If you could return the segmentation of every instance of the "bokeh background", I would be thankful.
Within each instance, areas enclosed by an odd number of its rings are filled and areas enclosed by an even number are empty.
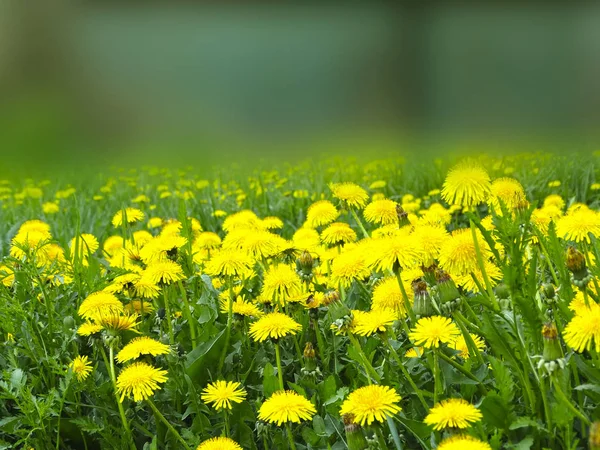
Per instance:
[[[594,150],[600,115],[600,8],[593,3],[493,2],[391,2],[305,3],[253,2],[197,4],[193,2],[77,1],[57,0],[32,4],[18,0],[5,0],[0,3],[0,147],[3,170],[14,173],[66,169],[95,169],[100,164],[194,164],[204,169],[220,163],[305,159],[323,153],[371,155],[394,152],[416,151],[425,154],[453,149],[499,150]]]

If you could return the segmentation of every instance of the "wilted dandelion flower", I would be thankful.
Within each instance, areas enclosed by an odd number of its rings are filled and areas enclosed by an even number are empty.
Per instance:
[[[326,225],[334,221],[339,215],[337,208],[329,200],[321,200],[314,203],[308,208],[306,222],[310,227],[315,228],[319,226]]]
[[[366,206],[363,212],[364,217],[368,222],[377,224],[386,225],[393,224],[398,222],[397,204],[395,201],[387,199],[382,199],[373,201]]]
[[[487,443],[479,440],[469,435],[456,435],[446,439],[441,442],[437,448],[437,450],[492,450],[491,446]]]
[[[464,359],[467,359],[471,356],[469,352],[469,347],[463,334],[457,337],[455,341],[451,344],[451,348],[460,352],[458,355]],[[477,351],[481,351],[485,348],[485,344],[482,338],[474,334],[470,333],[469,334],[477,350]]]
[[[185,278],[183,271],[180,265],[170,260],[165,260],[152,263],[146,269],[142,277],[143,278],[155,284],[163,284],[167,285]]]
[[[357,318],[353,324],[353,332],[361,336],[370,336],[375,333],[380,332],[384,332],[388,326],[392,325],[397,318],[397,314],[394,310],[388,309],[379,309],[377,310],[373,310],[361,315]]]
[[[297,331],[301,329],[301,325],[285,314],[278,312],[273,312],[265,315],[257,321],[251,324],[249,332],[250,336],[256,341],[262,342],[269,338],[274,339],[278,339],[286,336],[290,334],[296,334]]]
[[[336,245],[340,245],[356,241],[357,237],[355,232],[347,223],[343,222],[334,222],[322,231],[321,236],[322,241],[326,244],[332,246]]]
[[[433,425],[434,430],[442,430],[446,428],[456,428],[463,429],[468,427],[473,423],[479,422],[482,418],[481,412],[474,406],[465,400],[456,398],[441,401],[431,408],[424,421],[427,425]]]
[[[135,338],[126,345],[123,348],[116,356],[116,360],[120,363],[126,362],[138,358],[142,355],[150,355],[154,356],[166,354],[170,352],[170,347],[167,345],[146,336],[144,336]]]
[[[110,293],[102,291],[98,291],[89,295],[81,304],[78,311],[79,316],[86,319],[94,319],[112,312],[119,312],[123,311],[123,305],[117,297]]]
[[[525,207],[528,205],[524,189],[520,182],[515,179],[506,177],[494,180],[491,185],[491,194],[489,199],[489,203],[499,215],[501,212],[501,203],[504,204],[507,209],[512,210]]]
[[[239,444],[233,440],[227,437],[216,437],[207,440],[201,443],[195,450],[243,450]]]
[[[491,189],[490,177],[483,167],[473,160],[465,160],[453,167],[448,173],[442,189],[442,198],[451,205],[454,204],[469,207],[479,204],[485,201]]]
[[[600,305],[591,302],[589,307],[584,307],[578,310],[575,315],[566,326],[563,332],[563,336],[565,340],[566,344],[578,352],[591,349],[593,343],[596,352],[600,352]]]
[[[330,184],[330,189],[332,190],[333,196],[352,208],[363,208],[365,205],[369,197],[367,192],[359,186],[350,182],[345,182],[343,183],[334,183]]]
[[[438,259],[440,264],[440,267],[449,273],[453,276],[457,276],[469,274],[478,268],[477,255],[471,229],[460,229],[453,232],[450,237],[444,241],[441,247]],[[491,251],[487,243],[479,231],[476,232],[477,241],[483,260],[487,260],[491,255]]]
[[[144,218],[144,214],[140,209],[128,207],[125,210],[126,219],[128,223],[134,223],[139,221]],[[123,210],[119,210],[112,218],[112,223],[114,227],[118,227],[122,225],[123,221]]]
[[[216,410],[227,409],[232,409],[231,403],[241,403],[246,397],[246,391],[244,390],[239,382],[235,382],[219,380],[208,385],[203,391],[201,397],[206,403],[212,403]]]
[[[144,400],[152,396],[156,390],[160,389],[159,383],[163,383],[167,381],[167,371],[156,368],[144,362],[137,362],[128,366],[122,370],[117,379],[117,392],[121,395],[120,399],[121,403],[125,397],[132,398],[137,402]]]
[[[222,250],[212,255],[210,260],[206,263],[205,270],[206,273],[213,276],[235,276],[242,277],[249,273],[252,269],[253,262],[250,256],[237,250]]]
[[[83,356],[79,355],[71,363],[70,365],[79,382],[84,381],[88,377],[92,370],[92,365],[89,361],[87,356]]]
[[[266,298],[271,299],[275,298],[278,302],[283,303],[287,297],[292,297],[299,294],[302,288],[301,280],[296,272],[291,267],[284,264],[278,264],[280,265],[270,267],[264,275],[262,290],[261,295]]]
[[[557,235],[567,240],[578,242],[590,242],[589,234],[591,233],[594,237],[600,236],[600,213],[586,208],[580,208],[575,211],[570,212],[558,220],[556,226]]]
[[[279,425],[290,422],[299,423],[303,420],[310,420],[316,414],[316,410],[314,406],[308,399],[293,391],[277,391],[261,405],[258,416],[260,420]]]
[[[351,414],[354,416],[354,422],[360,424],[361,426],[370,425],[375,421],[383,423],[390,417],[398,413],[401,409],[398,404],[401,399],[400,395],[391,387],[379,385],[369,385],[358,389],[349,394],[348,398],[342,403],[340,410],[340,415]]]
[[[448,318],[440,316],[432,316],[419,319],[414,327],[411,331],[409,337],[416,345],[428,348],[438,347],[442,343],[446,343],[450,344],[454,342],[456,338],[460,335],[460,331],[456,325]]]

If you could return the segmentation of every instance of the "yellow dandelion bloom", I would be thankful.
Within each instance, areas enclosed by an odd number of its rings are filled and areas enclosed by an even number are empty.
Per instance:
[[[406,316],[406,311],[403,297],[396,277],[390,276],[379,281],[375,286],[373,290],[372,301],[372,310],[378,310],[387,309],[395,311],[398,319]],[[412,289],[408,289],[407,294],[411,303],[414,297],[414,293]],[[404,275],[404,271],[400,274]]]
[[[471,229],[460,229],[454,231],[449,238],[445,240],[441,247],[438,259],[440,264],[440,267],[449,273],[453,276],[457,276],[469,274],[478,268],[477,256],[475,246],[475,242],[472,235]],[[479,231],[476,234],[479,248],[484,261],[490,258],[491,251],[487,243]]]
[[[253,303],[246,301],[240,297],[236,297],[238,298],[232,303],[232,313],[244,316],[260,318],[264,313]],[[229,303],[227,298],[221,298],[220,303],[220,309],[222,313],[228,313]],[[227,297],[230,294],[226,293]]]
[[[461,429],[468,428],[473,423],[479,422],[482,418],[481,412],[474,406],[465,400],[456,398],[441,401],[431,408],[424,421],[427,424],[433,426],[434,430],[442,430],[446,428],[457,428]]]
[[[227,437],[216,437],[207,440],[201,443],[195,450],[243,450],[239,444],[233,440]]]
[[[417,345],[427,348],[438,347],[442,343],[446,343],[450,344],[454,342],[456,338],[460,335],[460,331],[456,325],[448,318],[440,316],[433,316],[419,319],[414,327],[411,331],[409,338]]]
[[[95,319],[98,325],[102,325],[102,328],[114,333],[121,331],[132,330],[136,328],[138,324],[137,320],[139,316],[135,315],[123,314],[111,312],[111,313],[101,315]]]
[[[489,199],[489,203],[497,213],[501,213],[501,203],[504,204],[507,209],[512,210],[525,207],[528,205],[524,189],[520,182],[515,179],[505,177],[494,180],[491,185],[491,191]]]
[[[358,389],[349,394],[348,398],[342,403],[340,410],[340,415],[351,414],[354,416],[354,422],[360,424],[361,426],[370,425],[375,421],[383,423],[390,417],[398,413],[401,409],[398,404],[401,399],[400,395],[391,387],[379,385],[369,385]]]
[[[208,385],[203,391],[201,397],[204,402],[212,404],[217,410],[226,409],[232,409],[232,403],[240,403],[246,399],[246,391],[244,390],[239,382],[235,382],[219,380]]]
[[[212,255],[205,267],[205,272],[210,275],[215,276],[231,276],[244,277],[252,271],[253,262],[250,256],[237,250],[222,250]]]
[[[388,326],[392,325],[397,318],[397,314],[394,310],[388,309],[378,309],[360,315],[360,317],[355,320],[353,324],[353,332],[361,336],[370,336],[378,332],[384,332]]]
[[[90,294],[81,304],[78,311],[79,316],[86,319],[93,319],[111,312],[119,312],[123,311],[123,305],[117,297],[110,293],[102,291]]]
[[[265,315],[257,321],[251,324],[249,332],[250,336],[256,341],[262,342],[269,338],[274,339],[278,339],[286,336],[290,334],[296,334],[297,331],[301,329],[301,325],[285,314],[277,312],[273,312]]]
[[[411,235],[415,238],[418,244],[417,244],[423,253],[423,266],[428,267],[434,264],[440,252],[442,244],[447,240],[449,235],[443,226],[428,224],[418,224],[413,231]]]
[[[326,225],[334,221],[339,215],[337,208],[329,200],[321,200],[314,203],[308,208],[306,222],[310,228],[315,228],[319,226]]]
[[[369,266],[379,271],[391,271],[396,272],[399,268],[406,269],[410,269],[418,266],[423,262],[424,254],[415,236],[399,234],[374,240],[369,257]]]
[[[576,314],[567,325],[563,332],[563,336],[567,345],[578,352],[592,349],[592,343],[597,353],[600,351],[600,305],[591,302],[589,307],[584,307],[579,309]]]
[[[164,261],[154,262],[146,268],[142,276],[144,280],[154,284],[163,284],[167,285],[185,278],[183,271],[180,265],[170,260],[166,260]]]
[[[364,255],[363,252],[357,249],[354,249],[345,251],[334,258],[331,267],[331,275],[330,280],[332,287],[336,287],[340,284],[345,287],[349,287],[354,280],[362,280],[368,278],[371,273]]]
[[[451,348],[460,352],[458,355],[464,359],[467,359],[471,356],[469,352],[469,347],[463,334],[457,337],[455,341],[451,344]],[[485,343],[481,337],[471,333],[469,333],[477,351],[482,351],[485,347]]]
[[[279,425],[290,422],[299,423],[303,420],[310,420],[316,414],[316,410],[313,404],[303,396],[293,391],[279,391],[275,393],[261,405],[258,416],[260,420]]]
[[[483,167],[473,160],[465,160],[454,167],[449,171],[445,180],[441,193],[444,200],[450,204],[454,204],[469,207],[479,204],[485,201],[491,189],[490,177]]]
[[[272,230],[279,229],[283,228],[283,222],[280,218],[272,216],[268,216],[270,217],[266,217],[262,220],[262,224],[265,229]]]
[[[88,377],[92,370],[92,365],[89,361],[87,356],[78,356],[71,362],[70,367],[72,368],[73,372],[76,376],[78,381],[84,381]]]
[[[347,223],[341,222],[334,222],[322,231],[321,236],[321,240],[326,244],[332,246],[340,245],[356,241],[357,237],[355,232]]]
[[[385,225],[394,224],[398,222],[397,202],[388,199],[374,200],[366,206],[363,212],[364,217],[368,222],[378,224]]]
[[[83,336],[89,336],[96,333],[100,332],[103,328],[102,326],[91,322],[86,322],[80,326],[77,331],[77,334]]]
[[[600,236],[600,213],[586,208],[580,208],[563,216],[557,221],[556,227],[557,235],[567,240],[591,243],[589,236],[590,232],[595,237]]]
[[[144,400],[152,396],[156,390],[160,389],[159,383],[163,383],[167,381],[167,371],[156,368],[143,362],[137,362],[128,366],[122,370],[117,379],[117,391],[120,395],[121,403],[125,397],[132,398],[137,402]]]
[[[460,434],[448,438],[442,441],[437,448],[437,450],[492,450],[491,446],[487,443],[479,440],[469,435],[460,435]]]
[[[126,219],[128,223],[134,223],[144,219],[144,214],[140,209],[128,207],[125,210]],[[112,218],[112,223],[114,227],[118,227],[122,225],[123,221],[123,210],[119,210]]]
[[[76,250],[75,247],[77,243],[78,246],[78,251],[80,256],[86,257],[95,252],[99,247],[99,243],[97,239],[93,234],[84,233],[80,234],[78,238],[73,238],[69,243],[69,247],[74,255]]]
[[[367,192],[362,187],[350,182],[345,182],[343,183],[334,183],[330,184],[330,188],[332,191],[334,197],[342,201],[343,203],[352,208],[363,208],[365,205],[369,197]]]
[[[124,311],[130,314],[138,314],[140,315],[145,314],[149,314],[154,312],[154,307],[151,303],[141,300],[132,300],[124,307]]]
[[[59,212],[60,208],[58,204],[59,203],[51,202],[47,202],[42,205],[42,209],[45,214],[54,214],[58,212]]]
[[[455,275],[454,279],[457,285],[468,291],[475,292],[479,292],[479,288],[473,279],[471,273],[466,273],[462,275]],[[491,285],[496,286],[498,281],[502,278],[502,271],[493,263],[491,261],[485,260],[483,265]],[[483,274],[477,265],[472,272],[475,277],[482,287],[485,286]]]
[[[116,356],[116,360],[120,363],[126,362],[138,358],[142,355],[150,355],[154,356],[166,354],[170,352],[170,347],[167,345],[146,336],[144,336],[135,338],[126,345],[123,348]]]
[[[264,298],[273,299],[282,304],[288,297],[292,297],[297,295],[301,292],[302,286],[301,280],[295,270],[284,264],[278,264],[280,265],[270,267],[264,275],[263,284],[261,294]]]
[[[205,249],[215,249],[220,247],[222,242],[221,238],[214,232],[210,232],[202,232],[198,234],[194,241],[193,245],[198,248]]]

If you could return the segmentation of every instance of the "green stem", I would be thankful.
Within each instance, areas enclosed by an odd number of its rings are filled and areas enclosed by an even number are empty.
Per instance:
[[[170,423],[163,415],[154,404],[151,398],[147,398],[147,401],[156,416],[159,417],[162,422],[175,437],[183,446],[185,450],[191,450],[191,449],[186,442]]]
[[[172,322],[172,318],[170,308],[168,292],[168,286],[164,285],[163,288],[163,295],[165,307],[165,317],[167,321],[167,325],[169,336],[169,342],[171,346],[174,346],[175,342],[173,329]]]
[[[433,363],[434,385],[434,405],[438,403],[440,390],[440,381],[441,383],[440,375],[438,349],[434,348],[433,351],[434,360]]]
[[[230,437],[230,430],[228,417],[228,413],[226,408],[223,408],[224,422],[224,428],[223,432],[225,437]]]
[[[371,377],[379,383],[381,381],[381,377],[379,375],[372,366],[364,353],[360,344],[356,338],[352,333],[348,332],[348,336],[352,344],[353,345],[363,361],[363,366],[366,372],[368,383],[372,385]]]
[[[562,390],[558,382],[551,383],[555,389],[555,393],[558,394],[559,399],[563,402],[568,409],[574,414],[587,426],[591,426],[591,421],[578,409],[574,406],[569,398],[565,394]]]
[[[401,292],[406,312],[410,319],[413,324],[416,322],[416,316],[413,310],[411,305],[401,277],[401,269],[398,269],[395,273],[396,278]]]
[[[469,371],[461,365],[443,353],[436,351],[439,357],[446,362],[451,365],[464,375],[471,379],[471,380],[475,381],[479,384],[481,389],[487,394],[487,389],[484,387],[482,382],[478,379]]]
[[[540,376],[540,387],[541,395],[544,411],[546,422],[546,426],[549,431],[551,439],[553,434],[552,429],[552,417],[547,397],[546,384],[544,378]]]
[[[426,411],[430,408],[429,407],[422,394],[420,390],[417,386],[412,378],[402,363],[396,351],[391,344],[387,335],[383,335],[382,339],[389,349],[390,353],[405,377],[411,386]]]
[[[106,354],[103,347],[100,348],[105,364],[109,369],[109,374],[113,385],[113,389],[121,420],[124,428],[126,436],[130,442],[130,447],[132,450],[136,450],[136,448],[130,428],[126,418],[124,410],[120,399],[118,393],[116,382],[116,378],[114,366],[114,351],[112,345],[109,348],[110,359],[108,361]]]
[[[288,440],[290,445],[290,449],[292,450],[296,450],[296,446],[294,440],[293,435],[290,424],[287,421],[285,426],[287,432]]]
[[[470,221],[471,231],[474,242],[474,245],[478,264],[486,286],[490,302],[491,302],[495,311],[499,311],[500,309],[499,305],[494,293],[493,288],[490,281],[485,268],[484,263],[478,241],[474,222]]]
[[[385,439],[381,430],[378,426],[375,429],[375,434],[377,438],[379,447],[380,450],[388,450],[388,447],[386,443]]]
[[[354,210],[355,209],[350,209],[350,211],[357,224],[359,228],[363,234],[365,238],[369,238],[370,237],[369,234],[364,227],[360,219]]]
[[[388,416],[387,419],[388,426],[389,426],[392,437],[397,450],[402,450],[402,446],[397,429],[396,425],[393,419],[393,418]]]
[[[178,285],[185,307],[185,314],[190,328],[190,332],[192,344],[192,348],[195,348],[197,344],[197,338],[196,323],[193,318],[190,306],[185,289],[181,280],[178,280]]]
[[[278,372],[278,376],[280,387],[281,390],[285,390],[283,379],[283,374],[281,362],[280,347],[278,342],[274,342],[276,357],[276,361]]]
[[[233,282],[231,279],[229,282],[229,291],[228,310],[228,314],[226,328],[226,333],[224,346],[220,358],[218,368],[218,373],[222,373],[222,370],[227,352],[229,345],[231,334],[232,323],[233,317],[233,299],[234,295],[233,288]]]

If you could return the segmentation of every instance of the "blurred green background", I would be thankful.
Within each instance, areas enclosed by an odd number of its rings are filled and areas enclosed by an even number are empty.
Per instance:
[[[33,7],[19,0],[0,2],[0,143],[4,172],[18,173],[95,169],[101,164],[193,164],[203,168],[233,161],[243,164],[303,159],[325,153],[375,155],[406,151],[436,152],[459,148],[482,150],[594,150],[600,105],[600,8],[593,4],[569,5],[535,2],[514,3],[438,2],[286,4],[251,2],[222,6],[184,2],[45,2]]]

